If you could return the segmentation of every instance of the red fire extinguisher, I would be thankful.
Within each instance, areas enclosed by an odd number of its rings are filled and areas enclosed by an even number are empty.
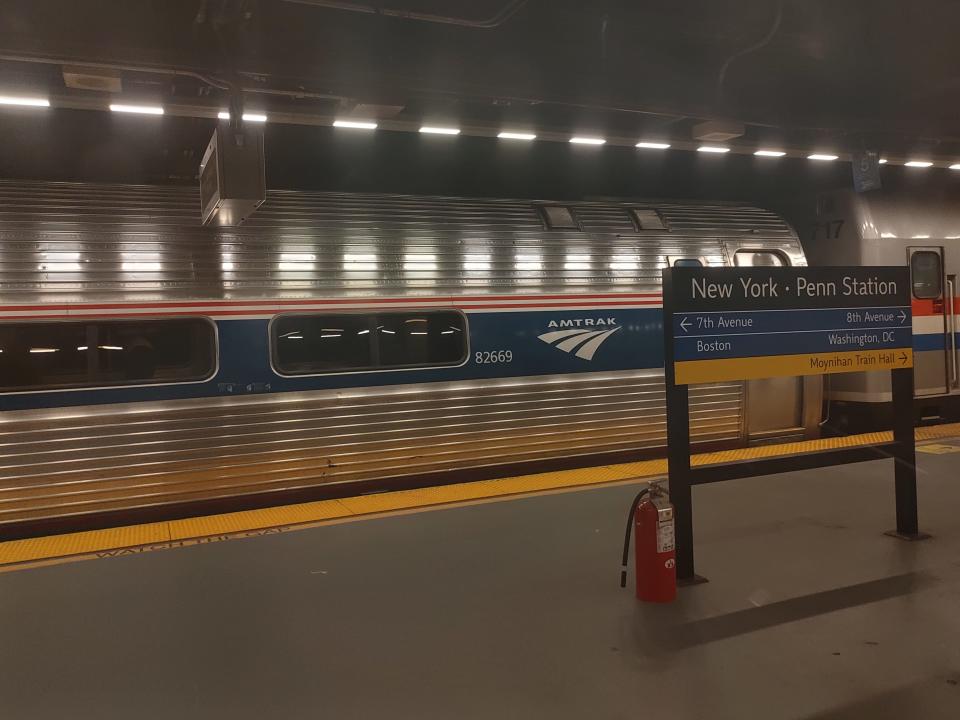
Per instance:
[[[625,586],[630,530],[634,529],[635,543],[636,596],[640,601],[664,603],[673,601],[676,597],[676,563],[673,507],[659,481],[651,481],[646,489],[639,494],[633,503],[627,525],[621,575],[621,587]]]

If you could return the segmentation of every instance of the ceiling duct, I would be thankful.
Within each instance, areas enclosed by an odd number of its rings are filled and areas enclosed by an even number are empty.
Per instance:
[[[73,89],[115,93],[122,92],[122,80],[120,71],[116,69],[100,68],[93,67],[64,65],[62,69],[63,80],[66,87]]]
[[[237,226],[249,217],[265,200],[265,171],[263,133],[262,127],[252,123],[244,123],[237,129],[231,127],[229,122],[222,122],[216,128],[205,152],[200,167],[201,215],[203,225],[226,226]]]
[[[710,142],[725,142],[743,136],[745,132],[745,128],[744,123],[728,121],[706,121],[695,125],[692,130],[692,135],[695,140]]]

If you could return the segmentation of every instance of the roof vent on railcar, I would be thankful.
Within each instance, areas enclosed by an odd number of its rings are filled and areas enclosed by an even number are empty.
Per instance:
[[[582,228],[571,207],[560,205],[542,205],[538,208],[547,230],[575,230],[580,231]]]
[[[629,213],[631,220],[638,231],[647,230],[664,230],[669,231],[669,228],[658,210],[651,208],[630,208]]]

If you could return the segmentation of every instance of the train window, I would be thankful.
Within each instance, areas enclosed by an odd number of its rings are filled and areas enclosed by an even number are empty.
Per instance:
[[[541,210],[548,229],[566,229],[581,230],[580,226],[575,217],[571,208],[565,206],[549,205],[543,205]]]
[[[212,376],[216,366],[216,342],[214,325],[202,317],[157,320],[29,322],[0,324],[0,392],[11,392],[200,381]]]
[[[917,299],[932,299],[939,298],[942,292],[942,269],[939,253],[932,251],[915,251],[911,257],[911,269],[913,296]]]
[[[280,315],[272,325],[271,338],[274,368],[282,375],[296,375],[409,368],[454,366],[461,364],[467,357],[466,323],[463,314],[452,310],[414,312],[390,312],[371,314],[348,313],[319,315]]]
[[[672,267],[702,267],[703,263],[699,259],[695,258],[677,258],[672,261]]]
[[[786,265],[785,259],[780,253],[769,250],[754,250],[737,250],[734,254],[734,264],[738,267],[777,267]]]

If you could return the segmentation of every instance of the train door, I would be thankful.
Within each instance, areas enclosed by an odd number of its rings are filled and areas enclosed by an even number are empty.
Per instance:
[[[781,377],[744,381],[745,402],[744,433],[747,440],[754,442],[777,439],[803,434],[808,435],[804,428],[816,427],[820,409],[820,389],[822,385],[818,377],[811,382],[801,377]],[[772,250],[751,247],[740,242],[727,247],[728,255],[736,267],[783,266],[790,265],[787,256]],[[813,412],[813,421],[804,416]],[[805,404],[805,393],[810,402]]]
[[[949,374],[955,363],[955,357],[952,361],[948,358],[953,340],[947,337],[948,314],[944,290],[943,247],[907,247],[911,278],[915,383],[915,394],[919,397],[945,394],[950,381]],[[950,303],[952,311],[952,297]]]

